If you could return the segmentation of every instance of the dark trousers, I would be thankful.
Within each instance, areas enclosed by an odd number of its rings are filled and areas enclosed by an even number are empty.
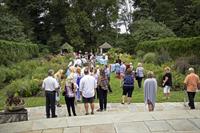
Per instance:
[[[109,82],[108,87],[109,92],[112,92],[112,90]]]
[[[108,86],[108,88],[109,92],[113,92],[112,91],[110,84],[110,77],[108,77],[108,83],[109,81]]]
[[[65,96],[65,100],[68,112],[68,115],[71,116],[71,109],[69,108],[72,108],[73,115],[76,116],[75,107],[74,100],[75,102],[75,97],[69,97]]]
[[[104,90],[99,88],[99,102],[100,108],[101,110],[105,109],[106,111],[107,105],[107,90]]]
[[[46,101],[46,115],[48,119],[50,116],[50,109],[51,111],[52,117],[56,116],[55,115],[55,103],[56,99],[55,95],[55,91],[45,91]]]
[[[142,81],[143,77],[137,77],[138,86],[140,89],[142,85]]]
[[[189,105],[191,109],[195,109],[194,100],[196,92],[186,92],[188,93]]]

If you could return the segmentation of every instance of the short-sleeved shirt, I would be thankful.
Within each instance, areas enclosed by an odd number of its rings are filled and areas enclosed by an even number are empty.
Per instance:
[[[90,75],[85,75],[82,79],[81,77],[79,89],[82,93],[82,94],[85,98],[89,98],[94,97],[95,93],[95,88],[97,88],[97,83],[94,77]]]
[[[165,80],[166,76],[168,79],[165,83],[164,86],[170,86],[171,88],[172,84],[172,74],[171,73],[167,73],[163,76],[163,80]]]
[[[55,89],[59,87],[59,84],[56,79],[51,76],[49,76],[43,80],[42,88],[46,90],[44,91],[55,91]]]
[[[187,87],[187,91],[190,92],[196,92],[196,91],[198,87],[197,86],[199,82],[199,76],[193,73],[192,73],[188,75],[187,75],[184,81],[184,83],[185,83]]]

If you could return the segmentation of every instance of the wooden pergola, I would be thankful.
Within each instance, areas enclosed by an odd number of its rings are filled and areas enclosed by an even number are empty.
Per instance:
[[[108,43],[106,42],[104,43],[100,46],[99,45],[100,51],[101,55],[103,53],[103,49],[109,49],[113,47]]]

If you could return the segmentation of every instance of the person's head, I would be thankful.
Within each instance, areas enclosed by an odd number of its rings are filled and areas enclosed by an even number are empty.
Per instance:
[[[88,67],[84,69],[84,74],[87,75],[89,74],[89,68]]]
[[[80,76],[81,72],[81,68],[79,67],[77,67],[76,71]]]
[[[189,68],[189,71],[188,69],[189,73],[194,73],[194,68],[190,67],[192,68]]]
[[[128,75],[132,74],[132,72],[131,68],[128,68],[126,71],[127,76]]]
[[[140,67],[142,67],[142,63],[139,62],[137,66]]]
[[[154,75],[153,71],[148,71],[147,76],[147,78],[153,78],[154,76]]]
[[[169,73],[171,69],[169,68],[171,67],[165,67],[164,69],[166,73]]]
[[[93,67],[90,67],[90,73],[93,73],[94,71]]]
[[[74,73],[75,71],[75,67],[73,66],[72,65],[69,69],[71,73]]]
[[[53,69],[49,69],[48,72],[48,76],[53,76],[54,74],[54,70]]]

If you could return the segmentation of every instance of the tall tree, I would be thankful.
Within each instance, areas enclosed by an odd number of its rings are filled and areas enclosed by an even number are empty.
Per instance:
[[[0,17],[1,15],[0,20],[0,38],[1,40],[18,41],[23,42],[28,41],[27,37],[24,33],[24,26],[22,22],[15,16],[10,13],[5,5],[0,5]]]

